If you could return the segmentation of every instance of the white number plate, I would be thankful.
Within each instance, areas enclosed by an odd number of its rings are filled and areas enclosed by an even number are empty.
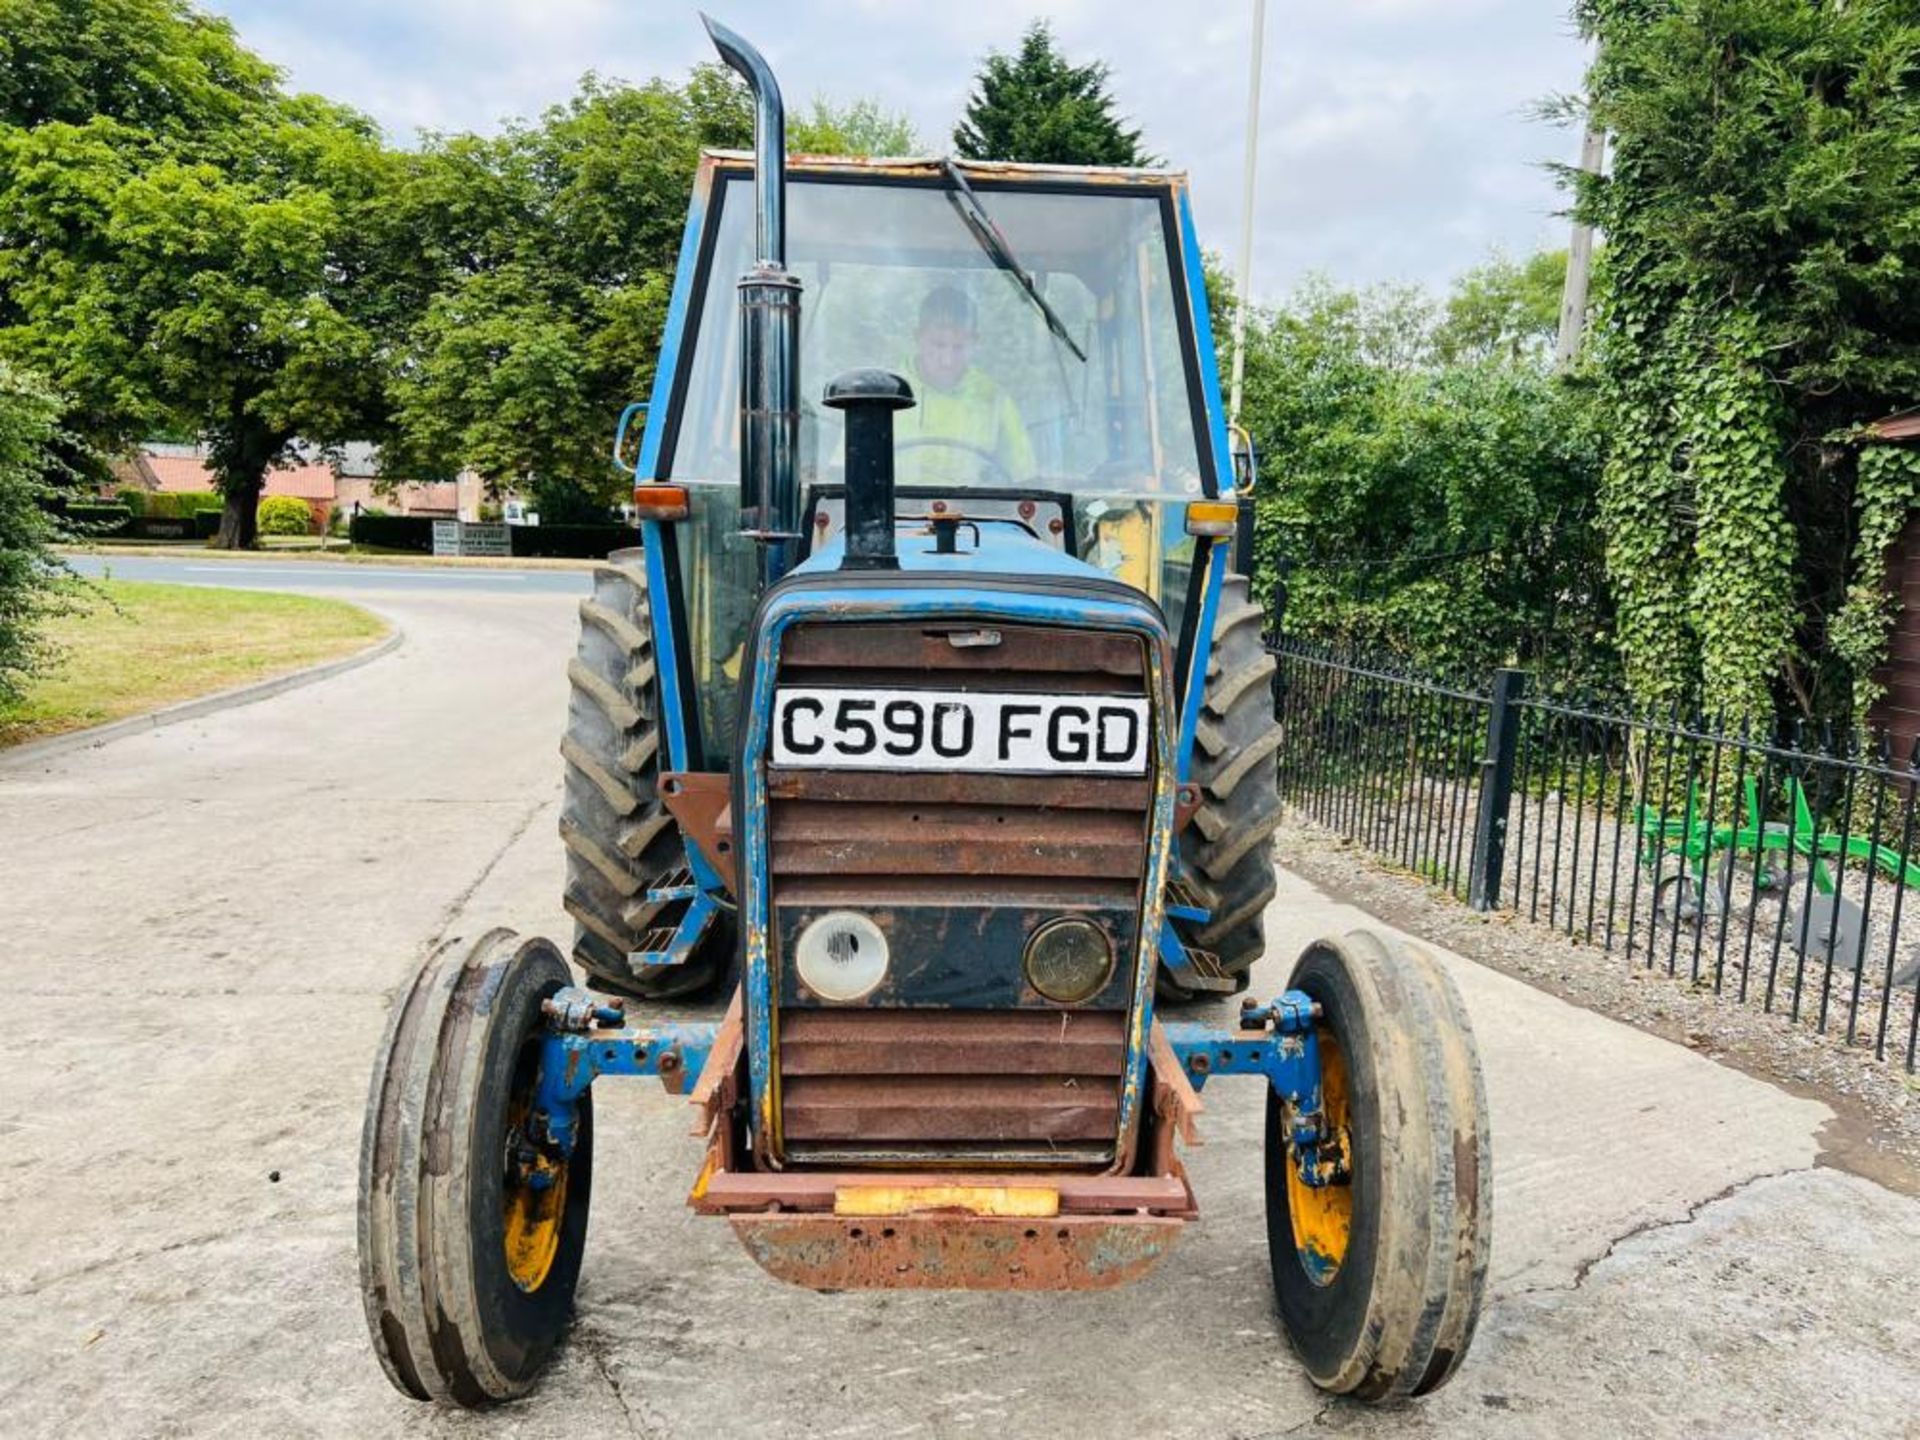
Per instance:
[[[1148,701],[1143,697],[808,687],[780,687],[774,697],[772,762],[779,766],[835,769],[1144,775],[1148,769]]]

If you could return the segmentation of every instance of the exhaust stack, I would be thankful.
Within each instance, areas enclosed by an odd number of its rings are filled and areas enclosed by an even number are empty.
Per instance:
[[[741,531],[763,546],[764,578],[769,585],[787,571],[799,533],[799,349],[801,285],[785,268],[784,107],[777,81],[761,52],[733,31],[703,13],[702,20],[723,61],[746,81],[755,102],[756,264],[739,281],[741,323],[740,370],[740,487]]]
[[[898,570],[896,547],[894,412],[916,404],[910,384],[901,376],[875,368],[845,372],[830,383],[824,394],[824,405],[845,412],[845,553],[840,569]]]

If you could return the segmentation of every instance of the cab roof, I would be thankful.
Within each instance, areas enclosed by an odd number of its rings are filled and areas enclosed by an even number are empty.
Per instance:
[[[967,177],[1012,183],[1057,184],[1063,183],[1096,184],[1158,193],[1187,187],[1187,173],[1177,170],[1098,166],[1074,166],[975,160],[941,156],[864,158],[793,154],[787,157],[788,175],[879,176],[939,180],[950,163]],[[751,169],[755,157],[749,151],[710,148],[702,151],[703,162]]]

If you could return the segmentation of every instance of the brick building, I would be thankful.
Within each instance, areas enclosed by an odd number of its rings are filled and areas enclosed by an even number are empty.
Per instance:
[[[288,496],[304,500],[312,511],[314,532],[323,531],[336,511],[352,514],[354,507],[435,518],[478,519],[484,492],[479,476],[467,471],[450,483],[403,483],[383,491],[376,447],[364,442],[349,442],[331,459],[314,447],[297,445],[294,463],[269,470],[262,498]],[[116,489],[139,488],[150,493],[204,492],[216,489],[204,446],[150,441],[116,468]]]

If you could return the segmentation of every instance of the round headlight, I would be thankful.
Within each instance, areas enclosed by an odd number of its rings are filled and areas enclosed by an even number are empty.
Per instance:
[[[1028,941],[1023,962],[1028,980],[1042,996],[1057,1003],[1076,1004],[1091,998],[1106,985],[1114,970],[1113,948],[1105,930],[1088,919],[1070,916],[1049,921],[1038,928]]]
[[[795,966],[799,979],[820,999],[836,1002],[856,1001],[874,990],[886,976],[889,960],[888,942],[876,924],[865,915],[850,911],[833,911],[815,918],[801,931],[795,949]]]

